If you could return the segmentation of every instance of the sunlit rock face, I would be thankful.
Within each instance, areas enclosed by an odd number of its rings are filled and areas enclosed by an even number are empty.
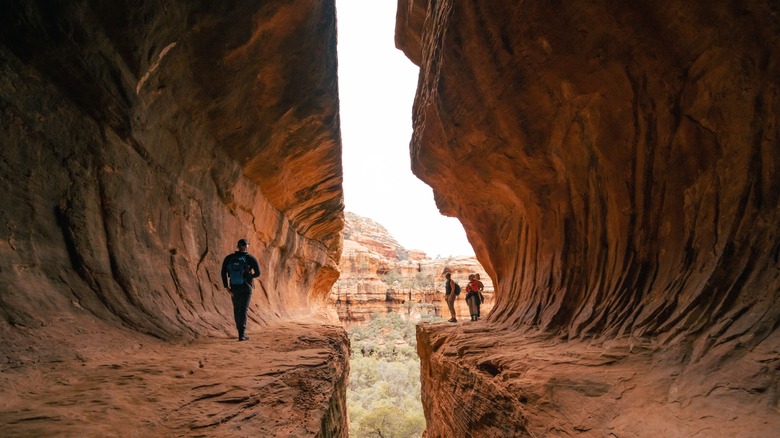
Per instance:
[[[0,362],[16,367],[71,358],[92,345],[108,350],[130,340],[119,329],[174,341],[203,336],[234,337],[232,306],[218,276],[223,256],[235,250],[236,240],[246,237],[263,273],[250,309],[250,331],[269,323],[306,315],[309,321],[336,321],[324,308],[328,291],[337,278],[343,220],[342,171],[337,87],[335,7],[333,1],[193,2],[176,0],[163,2],[5,2],[0,8],[0,125],[0,337]]]
[[[776,2],[725,3],[663,2],[472,2],[400,0],[398,5],[396,43],[421,69],[414,109],[411,152],[413,172],[433,187],[439,210],[462,221],[482,265],[496,282],[496,304],[481,336],[439,326],[421,326],[420,333],[428,436],[459,436],[482,429],[486,436],[560,436],[582,433],[591,436],[691,435],[705,429],[708,436],[768,436],[778,429],[778,394],[780,295],[780,243],[778,101],[780,13]],[[463,415],[453,404],[480,406]]]
[[[345,325],[370,321],[373,316],[389,313],[398,313],[413,319],[425,316],[449,316],[444,298],[444,271],[450,271],[454,280],[462,286],[464,291],[456,301],[456,310],[459,316],[469,319],[469,311],[465,299],[465,287],[468,281],[468,275],[474,273],[480,274],[484,287],[485,302],[481,309],[486,314],[493,305],[493,284],[482,267],[473,256],[459,256],[429,259],[423,251],[403,248],[382,225],[368,218],[346,211],[342,255],[339,263],[340,277],[330,290],[329,301],[335,308],[341,322]]]

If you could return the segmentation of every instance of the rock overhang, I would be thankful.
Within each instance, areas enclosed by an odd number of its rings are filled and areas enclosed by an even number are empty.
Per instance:
[[[403,1],[398,2],[395,43],[420,69],[410,146],[413,172],[432,187],[440,211],[461,220],[477,255],[496,285],[496,304],[485,328],[426,326],[418,330],[428,433],[435,435],[536,433],[647,434],[669,427],[684,435],[705,427],[726,435],[751,430],[760,435],[777,423],[776,412],[751,412],[753,402],[772,405],[764,395],[770,370],[758,371],[761,361],[777,362],[780,285],[772,273],[778,267],[778,134],[778,9],[772,2],[706,5],[670,0],[648,4],[614,3]],[[610,356],[610,342],[641,346],[609,369],[648,376],[650,368],[673,377],[654,380],[673,397],[655,413],[646,412],[646,429],[633,428],[630,399],[651,387],[653,378],[631,380],[640,390],[622,389],[624,404],[611,405],[605,397],[568,398],[593,406],[590,417],[565,399],[548,411],[554,391],[565,391],[568,384],[543,375],[547,361],[566,363],[568,352],[594,345],[596,355]],[[511,377],[502,383],[480,372],[479,361],[507,355]],[[476,406],[489,405],[484,414],[454,418],[453,387]],[[764,388],[752,398],[717,390],[728,380]],[[581,388],[602,369],[584,363],[567,370],[584,381],[569,384]],[[541,359],[520,360],[537,345],[549,347]],[[719,413],[719,402],[739,413],[735,422]],[[536,387],[538,405],[515,393]],[[490,335],[502,338],[509,351],[492,349]],[[495,401],[470,388],[483,385],[499,397]],[[672,411],[682,422],[662,424]],[[519,428],[513,432],[498,425],[513,423]],[[687,404],[704,398],[711,406]],[[697,421],[715,412],[711,420]]]

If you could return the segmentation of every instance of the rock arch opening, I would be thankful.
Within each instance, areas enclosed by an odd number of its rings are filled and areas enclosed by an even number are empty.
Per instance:
[[[657,435],[772,436],[779,427],[778,390],[780,296],[778,218],[778,13],[775,1],[705,4],[668,0],[648,3],[473,2],[398,0],[395,44],[421,69],[413,107],[410,151],[412,171],[433,189],[438,209],[462,222],[478,258],[496,284],[496,306],[482,328],[421,324],[417,330],[428,436]],[[152,3],[77,1],[58,4],[29,0],[0,4],[0,262],[0,348],[5,407],[0,413],[3,429],[20,434],[61,431],[105,433],[118,423],[152,433],[192,431],[223,433],[252,427],[303,435],[344,436],[345,337],[328,326],[326,295],[338,276],[344,210],[336,55],[336,14],[333,2]],[[274,369],[252,374],[240,390],[213,391],[188,379],[218,378],[235,347],[208,344],[230,333],[229,302],[217,281],[219,261],[239,237],[249,237],[266,275],[254,301],[258,331],[279,326],[285,341],[244,352]],[[264,421],[262,405],[297,399],[311,416]],[[232,404],[240,408],[223,414],[217,422],[178,421],[193,412]],[[110,382],[139,404],[97,397],[96,381]],[[171,411],[159,410],[166,390],[193,396]],[[309,388],[307,397],[287,397],[284,388]],[[455,399],[473,408],[455,419]],[[87,369],[94,380],[81,380],[72,370]],[[139,411],[161,421],[145,422]]]

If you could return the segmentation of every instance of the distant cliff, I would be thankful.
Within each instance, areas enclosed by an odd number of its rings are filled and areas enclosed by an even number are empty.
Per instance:
[[[431,259],[422,251],[403,248],[382,225],[370,219],[348,212],[345,217],[343,252],[339,267],[341,275],[331,290],[329,300],[336,307],[340,320],[345,323],[362,322],[368,320],[372,313],[402,312],[412,317],[441,315],[442,309],[446,309],[443,286],[445,268],[453,273],[453,279],[465,289],[468,273],[479,273],[485,288],[486,301],[482,308],[483,315],[493,307],[493,282],[475,258],[463,256]],[[467,317],[469,313],[464,300],[465,292],[455,301],[459,317]]]

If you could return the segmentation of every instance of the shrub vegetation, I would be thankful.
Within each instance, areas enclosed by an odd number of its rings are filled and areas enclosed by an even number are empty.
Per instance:
[[[354,327],[348,330],[351,342],[350,381],[347,393],[347,404],[350,420],[350,437],[405,438],[420,437],[425,428],[425,422],[420,397],[420,367],[416,349],[415,322],[403,319],[400,315],[391,313],[383,316],[374,315],[373,319],[365,325]]]

